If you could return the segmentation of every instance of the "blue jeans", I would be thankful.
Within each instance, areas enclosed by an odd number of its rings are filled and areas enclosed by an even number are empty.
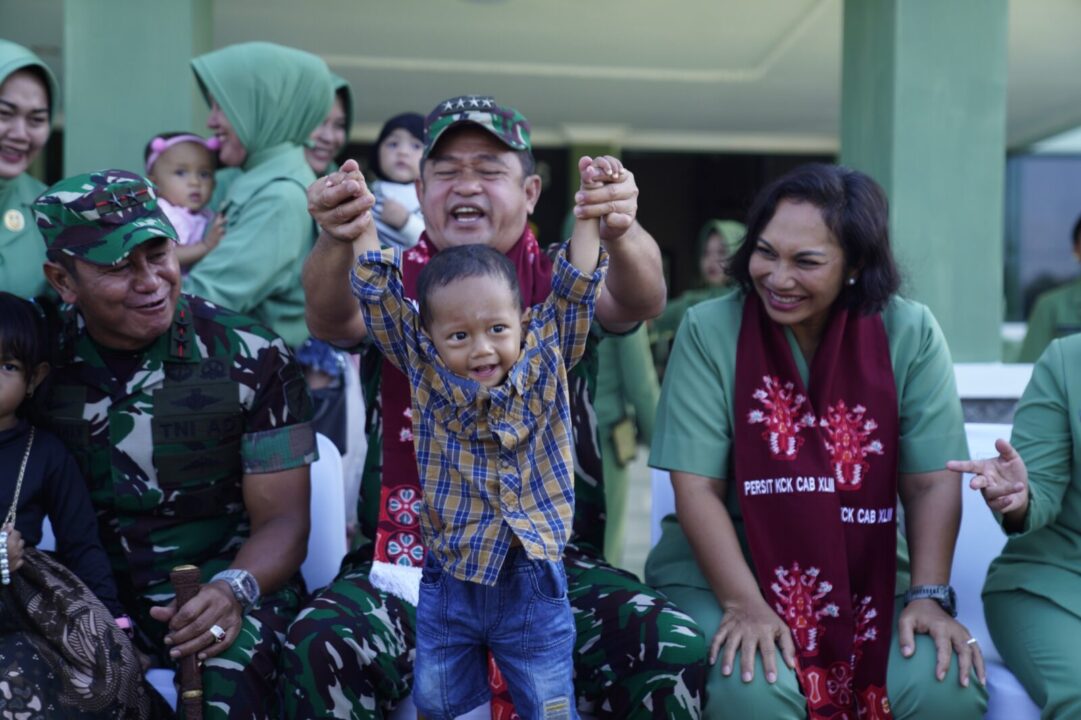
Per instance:
[[[574,696],[572,659],[575,631],[562,563],[530,559],[521,548],[511,548],[495,586],[461,581],[444,572],[430,552],[425,561],[417,610],[413,700],[419,712],[431,720],[449,720],[476,707],[490,698],[487,674],[487,649],[491,650],[507,682],[517,713],[525,720],[577,720]]]

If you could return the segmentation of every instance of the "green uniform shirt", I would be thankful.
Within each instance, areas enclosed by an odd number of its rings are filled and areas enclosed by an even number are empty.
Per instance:
[[[250,533],[250,519],[243,500],[242,483],[245,476],[272,473],[312,463],[316,456],[314,433],[309,423],[312,407],[302,372],[282,340],[248,318],[217,307],[197,298],[181,295],[171,328],[143,352],[129,380],[118,382],[85,330],[81,315],[69,315],[65,335],[69,356],[50,377],[50,388],[42,410],[42,424],[58,435],[75,457],[89,485],[105,546],[123,595],[135,593],[152,601],[172,595],[167,573],[177,564],[190,563],[202,567],[204,578],[228,566]]]
[[[692,473],[711,478],[730,478],[734,404],[732,393],[744,295],[738,292],[694,306],[688,311],[672,353],[658,409],[650,462],[653,467]],[[962,411],[956,389],[951,357],[940,329],[927,307],[895,296],[882,314],[887,335],[899,402],[899,473],[919,473],[944,469],[947,460],[969,457]],[[683,533],[673,517],[649,560],[651,579],[709,589]],[[735,483],[729,483],[725,502],[750,563]],[[907,587],[909,574],[907,548],[899,529],[897,590]],[[785,332],[803,382],[807,384],[810,370],[790,330]]]
[[[1077,279],[1040,295],[1029,318],[1027,330],[1020,353],[1019,362],[1034,363],[1041,355],[1052,340],[1076,333],[1081,331],[1081,279]]]
[[[1015,414],[1011,442],[1028,467],[1030,504],[1022,531],[1011,536],[1001,554],[991,565],[983,593],[1021,589],[1046,598],[1081,618],[1081,465],[1076,459],[1081,451],[1081,339],[1080,335],[1053,341],[1038,361]]]
[[[306,187],[316,179],[305,161],[301,147],[285,143],[254,154],[249,162],[250,168],[232,181],[221,210],[227,221],[221,244],[195,265],[184,281],[185,291],[235,311],[249,315],[269,327],[292,347],[298,347],[308,335],[304,317],[304,294],[300,279],[303,263],[315,239],[316,227],[307,211]]]
[[[45,188],[44,184],[24,173],[10,180],[0,178],[0,289],[23,297],[33,297],[45,291],[47,286],[42,267],[46,259],[45,247],[30,206],[34,200]]]

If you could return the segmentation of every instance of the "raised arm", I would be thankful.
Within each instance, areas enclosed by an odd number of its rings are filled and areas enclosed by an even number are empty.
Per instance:
[[[592,274],[596,269],[600,246],[599,219],[591,217],[576,216],[568,256],[571,263],[584,274]],[[595,161],[587,157],[581,157],[578,165],[581,178],[580,190],[597,189],[601,188],[601,183],[591,180],[596,173],[601,173],[610,178],[618,177],[623,170],[617,159],[610,162],[608,158],[599,158]]]
[[[342,347],[354,346],[364,339],[367,333],[362,315],[350,290],[349,275],[356,258],[362,251],[360,247],[367,228],[373,227],[370,210],[375,201],[365,184],[356,161],[347,160],[339,171],[317,180],[308,189],[308,211],[321,229],[319,235],[303,266],[302,278],[306,299],[305,311],[308,327],[313,336]]]
[[[651,235],[636,222],[638,189],[632,173],[624,167],[619,175],[609,176],[597,164],[601,160],[617,164],[615,157],[594,158],[594,169],[582,180],[601,183],[600,188],[580,190],[575,197],[575,215],[577,219],[600,218],[600,238],[608,251],[610,259],[605,289],[598,301],[596,317],[607,330],[624,333],[637,323],[656,316],[663,310],[667,292],[662,270],[660,251]]]

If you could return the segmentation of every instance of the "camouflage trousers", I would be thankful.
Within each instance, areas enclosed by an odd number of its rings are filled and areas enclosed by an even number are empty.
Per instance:
[[[694,621],[631,574],[608,565],[594,550],[568,546],[565,558],[569,595],[577,631],[575,651],[575,683],[579,712],[600,718],[700,718],[706,672],[706,640]],[[411,691],[415,641],[415,609],[407,603],[372,586],[368,580],[370,549],[369,545],[350,556],[337,580],[314,598],[290,626],[281,658],[282,715],[289,718],[381,718]]]
[[[239,636],[226,651],[206,662],[203,669],[204,715],[205,720],[258,720],[281,717],[277,701],[278,661],[287,628],[299,609],[301,597],[297,587],[289,587],[261,599],[245,616]],[[131,614],[139,629],[137,644],[155,660],[155,666],[175,667],[175,663],[168,658],[168,646],[164,645],[165,625],[151,618],[147,611],[150,605],[140,605],[140,612]]]

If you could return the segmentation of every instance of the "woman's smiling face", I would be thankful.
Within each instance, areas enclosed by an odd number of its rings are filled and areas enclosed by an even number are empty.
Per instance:
[[[37,74],[29,70],[19,70],[8,76],[0,86],[0,178],[13,178],[23,173],[34,160],[46,143],[50,134],[49,98],[45,85]]]
[[[826,226],[819,208],[807,202],[782,200],[758,239],[749,264],[749,273],[755,288],[771,319],[782,325],[791,326],[797,335],[811,338],[816,342],[828,318],[831,307],[841,292],[845,276],[845,261],[842,246]]]

